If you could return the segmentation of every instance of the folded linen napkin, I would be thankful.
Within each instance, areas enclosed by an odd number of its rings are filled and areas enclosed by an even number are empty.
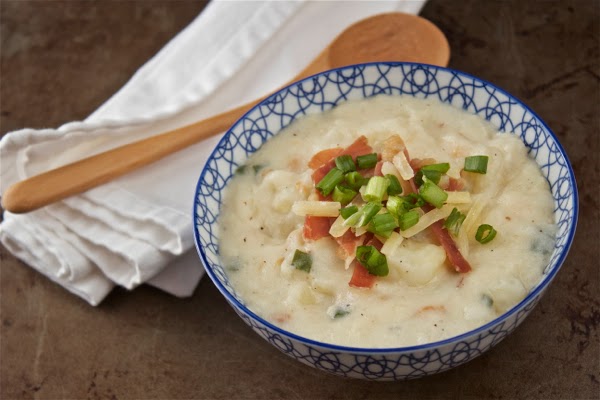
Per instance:
[[[417,14],[425,1],[396,0],[392,1],[305,2],[301,1],[272,2],[212,1],[198,17],[137,72],[125,86],[84,121],[68,123],[56,129],[25,129],[6,134],[0,142],[0,188],[2,192],[11,184],[19,180],[110,148],[185,125],[246,102],[275,89],[293,77],[306,65],[343,29],[357,20],[382,12],[399,11]],[[68,290],[94,305],[99,304],[116,284],[131,289],[145,282],[180,297],[191,295],[204,272],[193,248],[192,220],[191,215],[194,186],[204,163],[219,139],[219,135],[107,184],[28,214],[16,215],[5,211],[0,228],[0,241],[11,253]]]

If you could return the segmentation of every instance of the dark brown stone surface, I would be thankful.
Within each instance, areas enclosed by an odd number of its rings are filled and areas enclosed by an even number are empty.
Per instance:
[[[421,13],[447,33],[453,53],[450,66],[489,80],[524,100],[557,134],[574,165],[580,192],[580,218],[575,242],[560,273],[528,319],[502,343],[470,363],[440,375],[403,383],[378,383],[347,380],[325,375],[284,356],[256,335],[236,316],[208,279],[203,279],[192,298],[179,300],[146,286],[131,292],[116,290],[96,309],[46,279],[1,249],[0,290],[0,399],[42,398],[142,399],[189,398],[224,399],[238,398],[261,399],[291,398],[298,399],[434,398],[549,399],[600,398],[600,282],[599,269],[600,119],[600,2],[593,0],[569,1],[430,1]],[[23,127],[55,127],[65,122],[84,118],[127,81],[131,74],[189,22],[204,7],[201,1],[4,1],[0,1],[0,133]]]

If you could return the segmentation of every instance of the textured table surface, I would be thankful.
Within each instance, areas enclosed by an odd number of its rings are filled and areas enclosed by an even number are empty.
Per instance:
[[[320,373],[283,355],[251,331],[235,314],[208,279],[203,279],[192,298],[177,299],[145,286],[130,292],[115,290],[98,308],[93,308],[15,259],[3,247],[1,251],[0,399],[41,398],[142,399],[189,398],[223,399],[238,398],[260,399],[471,398],[584,399],[600,397],[600,285],[599,268],[600,120],[600,2],[596,0],[566,1],[429,1],[421,13],[446,32],[452,49],[450,66],[489,80],[522,99],[547,122],[560,139],[574,165],[580,192],[580,222],[571,252],[558,276],[528,319],[502,343],[470,363],[437,376],[403,383],[380,383],[341,379]],[[205,4],[195,1],[0,1],[1,106],[0,133],[24,127],[55,127],[68,121],[83,119],[128,80],[131,74],[199,13]]]

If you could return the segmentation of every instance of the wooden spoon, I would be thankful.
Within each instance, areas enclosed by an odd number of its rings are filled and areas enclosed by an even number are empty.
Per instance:
[[[247,111],[268,95],[247,104],[190,125],[101,153],[21,181],[10,186],[2,196],[2,204],[5,210],[15,213],[25,213],[68,197],[86,191],[187,147],[211,136],[225,131]],[[434,24],[418,16],[400,13],[390,13],[373,16],[357,22],[346,29],[301,72],[292,81],[312,75],[322,71],[351,64],[381,61],[409,61],[444,66],[448,63],[450,55],[449,45],[444,35]]]

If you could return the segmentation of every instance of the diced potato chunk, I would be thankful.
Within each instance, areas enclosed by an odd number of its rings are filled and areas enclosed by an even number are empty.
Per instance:
[[[404,240],[395,252],[387,257],[388,265],[396,271],[405,282],[412,286],[423,286],[433,279],[437,273],[443,270],[443,266],[446,256],[445,252],[442,247],[436,245],[408,240]]]
[[[490,293],[493,300],[493,305],[498,313],[502,313],[506,311],[520,300],[526,296],[526,290],[522,283],[517,278],[511,277],[507,278],[502,278],[495,283],[490,289]]]

